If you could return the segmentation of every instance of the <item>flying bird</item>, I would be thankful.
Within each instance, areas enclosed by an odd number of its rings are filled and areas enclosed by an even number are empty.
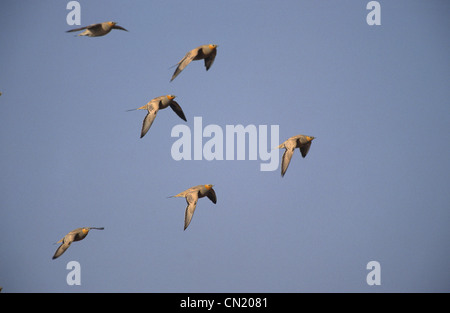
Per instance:
[[[52,259],[56,259],[60,256],[68,249],[72,242],[77,241],[83,240],[87,235],[91,229],[103,230],[105,228],[103,227],[81,227],[83,228],[78,228],[74,230],[73,230],[66,235],[59,241],[56,243],[62,243],[58,248],[55,253]]]
[[[83,36],[96,37],[103,36],[107,34],[113,29],[118,29],[126,31],[129,31],[124,28],[120,26],[115,22],[114,22],[108,21],[110,22],[105,22],[101,23],[93,24],[84,27],[73,29],[66,31],[67,32],[74,32],[84,30],[86,30],[85,31],[77,35],[79,36]]]
[[[142,109],[146,109],[148,112],[145,118],[144,117],[141,133],[141,138],[145,136],[154,121],[159,110],[164,109],[170,106],[173,111],[182,119],[185,121],[187,121],[183,111],[178,103],[174,101],[175,95],[165,95],[167,96],[162,96],[155,98],[151,100],[145,105],[136,109],[132,109],[127,111],[133,111]]]
[[[215,205],[217,202],[216,194],[212,185],[208,185],[198,185],[190,188],[172,197],[185,197],[187,204],[185,214],[184,231],[188,227],[190,223],[196,208],[197,202],[199,198],[208,197]]]
[[[303,158],[305,158],[310,148],[312,141],[315,137],[313,137],[302,135],[297,135],[292,137],[291,137],[284,142],[278,146],[278,149],[284,148],[286,149],[284,153],[282,158],[282,162],[281,175],[284,176],[291,160],[295,148],[299,148],[300,151]]]
[[[177,67],[170,81],[173,81],[190,62],[194,60],[200,60],[204,59],[205,65],[207,72],[212,65],[215,59],[217,52],[217,45],[213,44],[203,45],[196,48],[188,52],[181,61],[177,63]]]

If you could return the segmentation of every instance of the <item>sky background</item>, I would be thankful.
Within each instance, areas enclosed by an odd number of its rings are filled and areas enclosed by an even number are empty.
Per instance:
[[[130,32],[115,30],[101,38],[78,37],[64,31],[75,27],[66,23],[68,1],[3,1],[0,13],[0,220],[0,286],[7,292],[450,292],[450,198],[449,194],[450,88],[450,1],[381,1],[381,26],[367,25],[367,1],[270,1],[266,0],[188,1],[81,1],[81,26],[113,20]],[[279,125],[279,143],[296,134],[316,136],[305,160],[296,149],[285,178],[277,171],[260,172],[261,160],[230,161],[174,161],[171,155],[171,129],[180,123],[192,128],[194,117],[202,117],[204,125]],[[139,139],[144,111],[125,112],[141,106],[153,98],[174,93],[188,120],[184,122],[169,108],[160,112],[146,137]],[[213,184],[218,198],[216,206],[206,198],[200,199],[190,226],[183,232],[185,199],[168,197],[198,184]],[[202,61],[194,61],[170,84],[175,65],[189,50],[209,42],[220,45],[214,65],[206,72]],[[91,231],[83,241],[73,243],[62,257],[52,260],[59,239],[73,229],[85,226],[106,227],[103,231]],[[66,263],[77,260],[81,266],[81,286],[68,286]],[[377,260],[381,266],[381,286],[368,286],[366,263]]]

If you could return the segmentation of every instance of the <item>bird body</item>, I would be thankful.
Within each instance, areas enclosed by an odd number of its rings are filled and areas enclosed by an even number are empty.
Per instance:
[[[101,227],[102,228],[94,227],[82,227],[71,231],[60,240],[56,243],[61,243],[61,244],[56,251],[52,259],[56,259],[60,256],[68,249],[72,242],[77,241],[83,240],[87,235],[91,229],[103,230],[105,228]]]
[[[177,63],[177,67],[170,81],[173,81],[190,62],[196,60],[200,60],[204,59],[205,65],[207,72],[212,65],[215,59],[217,52],[217,45],[213,44],[203,45],[189,51],[180,62]]]
[[[85,31],[77,35],[80,36],[97,37],[106,35],[107,34],[113,29],[118,29],[126,31],[129,31],[124,28],[120,26],[115,22],[106,22],[94,24],[87,26],[69,30],[66,32],[74,32],[84,30],[86,30]]]
[[[213,188],[212,189],[213,185],[197,185],[186,190],[172,197],[182,197],[186,198],[187,205],[185,213],[185,217],[184,230],[188,227],[190,223],[196,208],[197,202],[199,198],[207,197],[215,204],[217,203],[217,199],[216,194]]]
[[[316,137],[312,137],[303,135],[298,135],[291,137],[284,142],[278,146],[279,149],[284,148],[286,149],[284,153],[282,158],[282,162],[281,175],[284,176],[288,167],[295,149],[295,148],[299,148],[300,151],[303,158],[305,158],[310,148],[312,140]]]
[[[164,109],[170,106],[175,113],[182,119],[185,121],[187,121],[183,111],[178,103],[173,99],[177,96],[171,95],[167,95],[165,96],[161,96],[153,99],[143,106],[136,109],[128,110],[131,111],[145,109],[149,111],[143,121],[141,132],[141,139],[147,133],[154,121],[159,110]]]

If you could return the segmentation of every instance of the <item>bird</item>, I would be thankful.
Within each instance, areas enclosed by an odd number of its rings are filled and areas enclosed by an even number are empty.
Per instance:
[[[66,235],[59,241],[56,243],[62,243],[58,248],[52,258],[53,259],[55,259],[59,257],[68,249],[72,242],[77,241],[83,240],[87,235],[91,229],[103,230],[105,228],[103,227],[81,227],[83,228],[78,228],[73,230]]]
[[[215,59],[217,53],[217,49],[218,45],[212,44],[203,45],[189,51],[180,62],[176,63],[177,67],[170,81],[173,81],[190,62],[194,60],[200,60],[204,59],[205,65],[207,72],[212,65]]]
[[[210,183],[206,185],[198,185],[190,188],[176,195],[170,197],[185,197],[186,199],[187,205],[185,213],[184,230],[188,227],[190,223],[196,208],[197,202],[199,198],[207,197],[215,204],[217,203],[217,199],[216,194]]]
[[[145,105],[136,109],[132,109],[127,111],[133,111],[142,109],[146,109],[148,112],[145,118],[144,117],[140,138],[143,138],[150,128],[155,119],[157,114],[159,110],[164,109],[170,106],[173,111],[182,119],[185,121],[187,121],[183,111],[178,103],[174,101],[175,95],[166,95],[164,96],[157,97],[151,100]]]
[[[110,22],[105,22],[101,23],[93,24],[83,27],[72,29],[65,32],[73,32],[80,31],[85,29],[85,31],[77,35],[79,36],[83,36],[96,37],[103,36],[107,34],[113,29],[118,29],[126,31],[128,31],[128,30],[120,26],[115,22],[114,22],[108,21]]]
[[[312,141],[315,137],[308,136],[304,135],[297,135],[292,137],[291,137],[285,141],[277,147],[279,149],[284,148],[286,149],[283,155],[282,159],[281,176],[283,177],[285,174],[291,160],[295,148],[299,148],[300,151],[303,158],[305,158],[310,148]]]

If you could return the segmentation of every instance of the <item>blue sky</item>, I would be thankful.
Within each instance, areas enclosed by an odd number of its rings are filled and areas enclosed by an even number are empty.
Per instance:
[[[113,20],[130,31],[115,30],[100,38],[77,37],[65,31],[74,27],[66,24],[67,1],[5,1],[0,12],[0,92],[0,284],[5,292],[450,292],[449,203],[449,137],[450,26],[448,1],[381,1],[381,26],[368,26],[366,1],[191,1],[164,1],[81,1],[81,25]],[[278,125],[280,142],[296,134],[317,136],[305,160],[296,152],[283,179],[279,171],[260,172],[261,160],[176,161],[171,157],[172,127],[182,124],[194,129],[194,117],[202,117],[203,125]],[[153,98],[173,93],[188,119],[185,123],[169,109],[160,111],[147,136],[139,138],[144,111],[125,112],[141,106]],[[214,184],[218,200],[216,206],[206,198],[200,200],[189,228],[183,232],[185,199],[169,197],[198,184]],[[207,73],[201,60],[193,62],[170,84],[174,65],[191,49],[211,42],[219,45],[216,61]],[[57,260],[50,259],[58,246],[53,244],[71,230],[83,226],[105,227],[104,231],[91,231],[83,241],[76,242]],[[66,263],[77,260],[81,266],[81,286],[68,286]],[[368,286],[366,264],[374,260],[381,264],[381,286]]]

